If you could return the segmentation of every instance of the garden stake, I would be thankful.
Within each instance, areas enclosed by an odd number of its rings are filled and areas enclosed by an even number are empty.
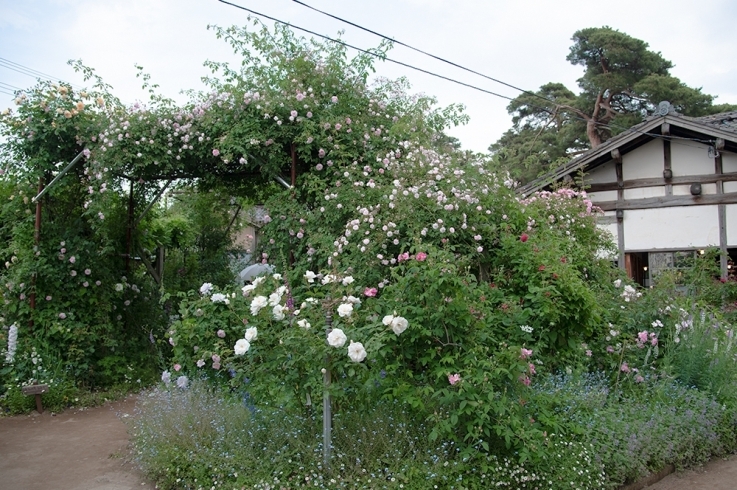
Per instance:
[[[331,382],[331,373],[329,368],[330,364],[330,355],[325,357],[325,367],[323,375],[324,384],[323,401],[323,460],[325,468],[329,468],[331,455],[331,436],[332,426],[331,403],[331,398],[329,390]],[[329,309],[326,313],[326,336],[331,332],[332,318]]]

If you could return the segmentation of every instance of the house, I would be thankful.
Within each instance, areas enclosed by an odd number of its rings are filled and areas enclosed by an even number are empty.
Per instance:
[[[732,260],[737,261],[737,111],[702,117],[688,117],[676,113],[668,102],[662,102],[654,115],[546,175],[520,188],[519,193],[527,195],[562,181],[575,182],[583,172],[583,183],[592,202],[604,211],[598,224],[611,232],[618,248],[617,264],[641,285],[648,285],[650,277],[660,270],[678,265],[678,260],[687,255],[702,252],[705,247],[719,247],[722,252],[721,273],[724,279],[730,274]]]

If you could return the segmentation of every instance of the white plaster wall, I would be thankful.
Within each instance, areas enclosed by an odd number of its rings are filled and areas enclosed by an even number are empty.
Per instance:
[[[673,185],[673,195],[691,195],[690,188],[690,184],[686,185]],[[702,195],[711,194],[716,194],[717,186],[716,188],[716,183],[702,183]]]
[[[724,182],[723,185],[724,193],[737,192],[737,181],[733,181],[735,182]]]
[[[622,159],[623,175],[623,180],[629,180],[647,178],[662,178],[664,166],[663,145],[661,139],[656,139],[623,155]]]
[[[721,151],[722,159],[722,169],[724,173],[737,172],[737,154],[725,151]]]
[[[707,155],[708,147],[699,143],[691,141],[689,141],[687,145],[674,139],[671,144],[671,166],[674,176],[695,175],[713,174],[715,170],[714,160]]]
[[[617,181],[615,163],[614,161],[610,161],[596,168],[585,175],[584,180],[586,184],[618,182]]]
[[[665,196],[665,187],[662,186],[658,187],[648,187],[628,189],[624,189],[624,197],[626,200],[637,199],[641,199],[655,197],[660,197]]]
[[[599,192],[589,192],[588,195],[589,199],[596,204],[601,202],[608,201],[617,201],[617,191],[601,191]]]
[[[607,223],[597,223],[597,227],[609,234],[611,239],[614,244],[616,249],[618,241],[618,229],[616,221],[614,221],[616,216],[616,211],[606,211],[603,215],[613,222]],[[610,259],[614,260],[617,256],[616,252],[612,254],[605,254],[604,251],[599,251],[597,256],[601,258]]]
[[[725,206],[726,210],[726,216],[727,238],[728,246],[732,247],[737,245],[737,204],[729,204]]]
[[[711,206],[690,206],[637,210],[627,210],[624,214],[624,228],[625,250],[674,249],[696,247],[719,246],[718,210],[716,205]]]

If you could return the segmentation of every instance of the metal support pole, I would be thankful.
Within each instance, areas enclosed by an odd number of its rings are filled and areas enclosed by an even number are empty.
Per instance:
[[[329,468],[332,449],[331,435],[332,431],[331,396],[329,391],[331,383],[330,360],[329,354],[325,360],[325,366],[323,376],[324,385],[323,398],[323,462],[325,468]],[[332,329],[332,317],[329,309],[326,313],[326,338]]]
[[[40,190],[38,194],[32,199],[33,202],[37,202],[57,181],[61,178],[80,160],[84,153],[84,151],[82,151],[58,174],[52,180],[44,189]]]

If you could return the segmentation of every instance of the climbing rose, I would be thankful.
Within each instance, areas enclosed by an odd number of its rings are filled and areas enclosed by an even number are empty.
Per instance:
[[[355,342],[351,341],[348,350],[348,355],[351,360],[355,362],[361,362],[367,357],[367,353],[363,345],[359,342]]]
[[[526,359],[530,357],[532,355],[533,351],[528,349],[522,348],[521,349],[520,359]]]
[[[453,385],[457,384],[460,380],[461,379],[460,374],[456,373],[457,374],[448,375],[448,380],[451,385]]]
[[[249,341],[244,338],[238,340],[235,344],[234,349],[234,354],[237,355],[243,355],[250,349],[250,345]]]
[[[427,257],[427,253],[423,252],[418,252],[415,257],[417,261],[425,261]]]
[[[268,304],[268,298],[264,296],[256,296],[252,301],[250,307],[251,314],[255,316],[259,313],[260,310]]]
[[[342,303],[337,309],[337,311],[340,317],[348,317],[352,314],[353,310],[353,305],[350,303]]]
[[[257,338],[257,328],[255,327],[251,327],[246,330],[245,335],[245,339],[250,342],[251,342]]]
[[[333,347],[339,348],[343,346],[347,340],[346,336],[342,330],[336,328],[329,333],[327,337],[328,344]]]

